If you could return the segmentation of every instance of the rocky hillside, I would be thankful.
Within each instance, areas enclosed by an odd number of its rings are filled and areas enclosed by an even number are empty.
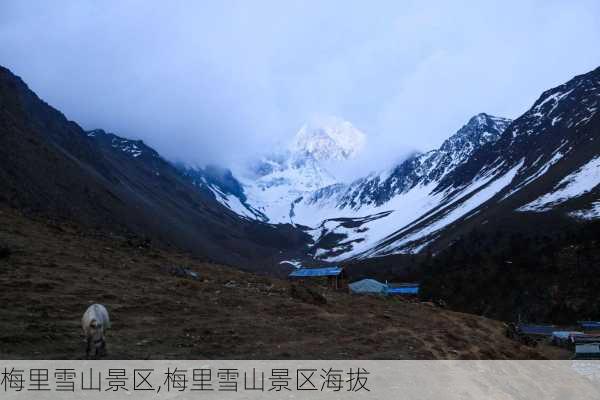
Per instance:
[[[311,249],[299,259],[315,259],[325,262],[346,262],[391,255],[419,253],[441,249],[460,233],[496,218],[511,218],[526,213],[539,215],[526,218],[540,221],[539,230],[558,229],[557,220],[562,218],[565,223],[575,225],[581,220],[600,218],[599,172],[600,162],[598,106],[600,95],[600,69],[596,69],[543,93],[530,109],[514,121],[482,113],[473,117],[437,149],[410,157],[392,169],[367,175],[348,184],[329,176],[321,163],[323,159],[338,159],[350,156],[362,147],[363,139],[349,124],[319,129],[302,128],[295,141],[307,157],[281,159],[261,164],[262,175],[256,180],[240,182],[247,208],[261,210],[260,218],[273,223],[289,222],[306,228],[312,239]],[[317,156],[310,152],[319,149]]]
[[[0,194],[10,205],[77,220],[88,225],[130,230],[230,264],[284,274],[278,263],[358,261],[376,257],[439,251],[470,230],[487,225],[496,226],[502,221],[531,221],[520,230],[557,231],[600,216],[600,151],[598,105],[600,97],[600,68],[543,93],[530,109],[514,121],[482,113],[473,117],[437,149],[412,156],[390,170],[372,174],[348,184],[339,181],[326,168],[328,162],[342,163],[358,155],[366,142],[365,135],[348,122],[335,118],[302,127],[287,150],[260,159],[243,179],[222,168],[173,165],[141,141],[130,140],[99,130],[87,132],[36,97],[22,81],[4,69],[0,75],[1,136],[1,177],[6,183],[0,190]]]
[[[600,96],[600,69],[596,69],[542,94],[529,111],[513,122],[481,114],[472,119],[437,150],[412,157],[393,170],[357,181],[348,187],[324,188],[294,205],[295,216],[304,216],[315,229],[311,232],[315,240],[311,255],[327,261],[345,261],[403,253],[413,253],[444,248],[457,234],[494,220],[530,213],[538,214],[527,218],[540,221],[539,230],[558,229],[557,219],[574,226],[581,220],[599,218],[600,191],[600,121],[597,113]]]
[[[81,335],[80,320],[85,308],[92,302],[105,303],[111,315],[112,327],[108,334],[108,357],[115,359],[287,359],[457,359],[522,359],[548,357],[566,357],[568,353],[556,353],[545,347],[530,348],[504,337],[505,324],[485,318],[448,311],[426,303],[353,296],[314,286],[306,297],[306,289],[293,290],[288,282],[255,275],[219,265],[207,263],[184,254],[156,247],[139,237],[118,235],[81,228],[75,224],[32,218],[12,209],[0,207],[0,267],[0,322],[0,359],[77,359],[85,357],[85,344]],[[198,279],[178,275],[175,267],[186,268],[198,274]]]
[[[0,68],[0,178],[0,201],[32,213],[71,220],[88,226],[113,231],[131,232],[151,238],[159,243],[176,246],[214,260],[242,267],[267,271],[271,268],[278,270],[277,260],[282,253],[301,251],[306,240],[303,233],[287,225],[272,226],[243,218],[219,202],[209,188],[194,185],[192,180],[164,159],[154,150],[142,142],[124,138],[99,130],[87,132],[36,96],[23,81],[4,68]]]

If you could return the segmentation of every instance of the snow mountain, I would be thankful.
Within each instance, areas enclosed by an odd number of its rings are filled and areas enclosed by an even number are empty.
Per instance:
[[[462,232],[478,229],[494,220],[496,226],[510,220],[517,226],[534,221],[535,229],[558,229],[566,220],[599,218],[598,205],[600,198],[600,123],[597,113],[600,96],[600,68],[543,93],[530,110],[513,122],[490,117],[489,122],[498,129],[478,129],[478,120],[486,120],[485,115],[476,116],[437,150],[407,160],[390,173],[364,179],[355,183],[337,201],[336,210],[352,209],[356,213],[339,213],[332,218],[324,220],[312,234],[317,239],[312,251],[315,257],[332,261],[359,259],[434,249]],[[520,229],[532,229],[521,225]]]
[[[364,148],[366,144],[366,135],[355,127],[349,122],[336,117],[324,117],[308,123],[301,127],[290,146],[290,153],[297,155],[308,155],[317,161],[337,160],[340,161],[350,159],[356,157]]]
[[[315,239],[314,256],[323,259],[337,261],[351,257],[364,256],[384,255],[380,253],[369,253],[375,245],[428,211],[451,199],[450,194],[435,191],[437,185],[457,168],[468,161],[474,152],[497,141],[511,121],[481,113],[471,118],[468,122],[437,149],[423,154],[416,154],[391,170],[360,179],[345,187],[339,186],[334,190],[323,189],[309,197],[306,201],[295,204],[296,215],[304,217],[303,222],[309,226],[315,227],[312,232]],[[422,244],[413,247],[412,244],[401,251],[414,252],[423,248]]]
[[[1,205],[50,220],[68,221],[87,230],[94,235],[98,232],[125,238],[142,238],[144,243],[151,241],[155,246],[172,246],[201,258],[263,272],[281,270],[276,258],[301,253],[309,236],[292,226],[265,224],[254,218],[243,218],[221,203],[209,189],[196,186],[170,162],[142,141],[129,139],[101,130],[86,131],[42,100],[18,77],[5,68],[0,67],[0,201]],[[231,183],[223,176],[222,184]]]
[[[241,181],[248,204],[263,213],[269,223],[290,222],[305,229],[314,238],[306,257],[335,262],[434,250],[467,229],[478,229],[492,221],[532,221],[542,229],[555,229],[561,223],[575,223],[579,219],[600,218],[600,172],[599,125],[597,113],[600,94],[600,68],[543,93],[530,109],[514,121],[481,113],[473,117],[437,149],[412,156],[390,170],[370,174],[348,184],[337,180],[323,167],[322,160],[351,158],[364,141],[346,124],[337,124],[336,129],[301,128],[286,156],[262,160],[257,179]]]
[[[190,167],[169,162],[142,141],[128,139],[100,130],[86,131],[38,98],[22,80],[0,66],[0,123],[2,130],[0,152],[0,199],[15,207],[55,218],[67,218],[82,224],[124,234],[130,232],[228,264],[283,273],[279,265],[283,261],[343,262],[410,253],[437,252],[468,232],[487,230],[492,233],[503,225],[517,232],[562,232],[563,227],[578,227],[581,221],[600,218],[600,68],[574,78],[541,94],[532,107],[514,121],[482,113],[473,117],[437,149],[413,155],[389,170],[368,174],[351,182],[343,182],[330,171],[360,155],[366,144],[366,136],[347,121],[331,117],[304,125],[285,150],[264,157],[242,172],[213,167]]]
[[[389,201],[398,194],[406,192],[419,184],[424,185],[438,181],[469,159],[474,151],[485,145],[495,142],[510,123],[509,119],[491,116],[484,113],[480,113],[472,118],[460,129],[443,143],[440,148],[423,154],[417,154],[411,157],[392,170],[384,173],[355,182],[341,200],[340,207],[349,207],[357,209],[365,205],[374,205],[379,206]]]
[[[348,122],[336,117],[328,117],[302,126],[286,149],[278,153],[264,157],[238,176],[243,188],[247,204],[264,216],[263,220],[273,223],[296,223],[293,209],[296,202],[318,190],[339,183],[337,178],[326,168],[332,163],[339,165],[351,160],[360,154],[366,143],[366,135]]]

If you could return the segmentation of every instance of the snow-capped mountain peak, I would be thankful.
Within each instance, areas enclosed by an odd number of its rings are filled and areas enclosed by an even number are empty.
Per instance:
[[[411,155],[391,169],[378,173],[371,173],[349,183],[341,182],[326,169],[341,165],[359,153],[366,141],[365,136],[348,122],[338,119],[306,124],[296,135],[286,152],[262,159],[253,178],[242,182],[247,206],[266,221],[273,224],[288,223],[303,227],[313,238],[307,257],[333,262],[423,251],[461,231],[460,225],[475,226],[487,224],[490,218],[524,212],[533,213],[551,212],[564,214],[579,219],[596,219],[600,213],[599,191],[598,120],[597,116],[600,82],[600,68],[544,93],[528,111],[514,121],[481,113],[474,116],[437,149]]]
[[[471,118],[465,125],[443,143],[440,150],[454,152],[459,151],[466,146],[479,147],[487,143],[496,141],[512,121],[512,120],[505,118],[492,116],[485,113],[479,113]]]
[[[241,182],[250,204],[272,223],[294,222],[294,204],[302,199],[323,188],[339,183],[335,176],[329,171],[330,163],[342,163],[358,155],[366,143],[366,136],[349,122],[336,117],[327,117],[313,120],[300,128],[286,150],[265,157],[249,167],[250,173]]]
[[[303,125],[297,133],[290,146],[290,151],[294,154],[309,154],[318,161],[335,160],[346,160],[354,157],[359,154],[366,144],[366,135],[355,127],[349,122],[337,117],[326,117],[317,119]]]

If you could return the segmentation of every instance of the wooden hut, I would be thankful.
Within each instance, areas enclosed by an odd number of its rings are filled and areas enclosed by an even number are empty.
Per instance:
[[[332,266],[331,267],[313,268],[300,268],[295,270],[289,274],[289,279],[302,281],[309,280],[313,280],[317,281],[325,279],[327,280],[327,285],[333,289],[337,290],[345,288],[347,285],[347,280],[343,267]]]

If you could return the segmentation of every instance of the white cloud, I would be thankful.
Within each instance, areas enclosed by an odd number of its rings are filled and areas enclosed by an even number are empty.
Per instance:
[[[168,2],[132,1],[124,2],[3,0],[0,4],[0,62],[22,77],[39,95],[87,128],[101,127],[129,137],[143,138],[167,156],[197,163],[212,162],[231,163],[280,143],[286,143],[312,114],[334,114],[348,120],[369,135],[367,169],[377,169],[402,157],[408,150],[434,148],[478,111],[517,118],[543,90],[600,65],[597,40],[600,36],[600,5],[597,1],[407,2],[292,1]]]

